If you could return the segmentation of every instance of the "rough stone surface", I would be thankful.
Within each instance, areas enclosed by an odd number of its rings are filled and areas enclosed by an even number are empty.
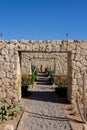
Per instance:
[[[53,53],[59,52],[64,53],[66,53],[64,57],[61,55],[56,56],[55,61],[55,68],[56,72],[61,73],[66,73],[67,71],[69,83],[68,88],[68,98],[70,102],[75,103],[76,101],[76,93],[78,93],[80,97],[80,92],[81,91],[82,94],[83,82],[82,77],[84,72],[86,72],[87,74],[87,41],[79,41],[75,40],[69,41],[60,41],[56,40],[50,41],[52,40],[47,41],[43,40],[45,41],[26,40],[13,40],[8,42],[3,40],[1,41],[0,42],[0,94],[1,92],[0,98],[5,96],[6,90],[6,89],[10,88],[10,90],[13,94],[14,88],[16,88],[15,94],[16,96],[16,100],[19,100],[21,97],[21,86],[20,88],[21,77],[20,62],[21,64],[22,53],[29,52],[27,53],[31,53],[32,61],[32,62],[36,63],[40,65],[40,57],[41,59],[42,64],[46,64],[46,66],[49,65],[49,66],[54,68],[54,62],[53,60],[51,61]],[[48,57],[49,62],[49,63],[44,59],[47,57]],[[36,53],[34,52],[42,53],[41,55],[39,54],[33,55]],[[6,81],[5,83],[5,79],[10,81],[7,83]],[[13,86],[12,80],[15,84]],[[25,62],[26,67],[27,69],[27,66]],[[52,64],[49,64],[50,62]],[[28,68],[29,70],[30,68],[30,67]],[[37,56],[37,61],[36,59]],[[43,54],[44,52],[44,56]],[[48,56],[46,55],[48,54]],[[67,53],[67,57],[66,55]],[[58,61],[57,59],[58,57]],[[65,71],[64,69],[65,67]],[[19,91],[20,89],[20,93]],[[79,91],[77,90],[81,90]],[[29,60],[28,61],[29,63]],[[3,81],[4,80],[4,83]]]
[[[67,53],[54,53],[56,54],[52,53],[51,54],[47,53],[41,53],[43,52],[39,53],[38,52],[36,53],[32,53],[34,52],[30,53],[29,52],[27,53],[22,53],[21,64],[21,70],[23,74],[26,73],[30,73],[31,69],[31,65],[36,65],[39,69],[39,71],[42,64],[45,68],[48,67],[53,70],[55,70],[55,74],[66,74],[67,76]]]

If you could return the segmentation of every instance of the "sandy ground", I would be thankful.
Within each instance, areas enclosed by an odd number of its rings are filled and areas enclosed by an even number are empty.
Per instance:
[[[83,130],[83,127],[84,123],[82,121],[78,111],[76,107],[75,106],[72,110],[71,107],[71,105],[67,105],[64,107],[66,115],[69,119],[70,125],[71,123],[72,130]]]
[[[83,130],[83,127],[84,123],[82,123],[82,121],[76,108],[75,108],[72,110],[68,109],[71,108],[70,105],[65,105],[64,107],[65,113],[67,117],[67,119],[68,117],[72,128],[72,130]],[[5,130],[5,126],[8,124],[10,124],[14,126],[15,129],[16,127],[16,126],[19,120],[21,115],[18,115],[17,117],[12,120],[5,121],[1,124],[0,125],[0,130]],[[25,113],[25,115],[26,115],[26,114]],[[23,116],[24,116],[24,115],[23,114]]]

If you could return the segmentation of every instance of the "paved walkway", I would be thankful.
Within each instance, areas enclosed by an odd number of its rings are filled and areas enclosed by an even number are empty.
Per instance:
[[[31,91],[31,95],[28,97],[23,99],[25,106],[26,111],[25,112],[20,123],[19,128],[18,130],[71,130],[70,125],[67,118],[66,117],[64,113],[63,107],[65,102],[64,100],[59,99],[59,98],[54,92],[54,90],[50,84],[49,79],[46,75],[45,73],[40,73],[39,77],[38,78],[36,86],[35,86],[34,90]],[[61,103],[62,102],[64,103]]]

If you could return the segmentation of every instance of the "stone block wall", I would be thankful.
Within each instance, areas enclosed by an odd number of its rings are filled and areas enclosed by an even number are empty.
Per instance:
[[[39,71],[42,64],[44,68],[49,67],[50,69],[55,70],[55,74],[66,74],[67,76],[67,54],[65,53],[50,53],[52,54],[48,53],[41,53],[43,52],[39,53],[40,52],[35,53],[31,52],[33,53],[29,52],[24,52],[22,53],[21,64],[21,71],[23,74],[26,73],[31,73],[31,65],[34,65],[38,67],[39,69]]]
[[[20,92],[21,90],[21,88],[19,92],[19,84],[20,86],[19,82],[21,82],[21,78],[20,67],[19,61],[18,52],[15,47],[14,44],[9,45],[9,43],[8,45],[5,41],[1,41],[0,44],[0,98],[3,98],[1,97],[12,99],[10,98],[14,97],[14,100],[17,101],[18,101],[18,100],[20,96],[18,96],[22,93]]]
[[[49,58],[49,60],[51,60],[50,57],[52,58],[53,53],[59,52],[62,53],[66,53],[67,55],[67,64],[68,70],[67,68],[68,80],[68,94],[67,96],[69,101],[73,103],[77,102],[76,101],[76,93],[78,93],[79,97],[79,99],[82,98],[83,88],[83,73],[85,73],[85,78],[87,74],[87,41],[61,41],[55,40],[43,41],[25,40],[18,40],[20,41],[13,40],[13,41],[6,42],[8,41],[0,41],[0,99],[1,97],[5,97],[9,98],[12,96],[14,96],[16,100],[22,99],[21,98],[21,84],[20,80],[21,76],[21,71],[20,67],[21,63],[22,53],[30,53],[31,51],[31,54],[36,52],[42,53],[42,52],[46,54],[46,53],[50,53]],[[39,65],[39,60],[37,56],[37,61]],[[59,69],[58,68],[60,67],[57,67],[58,63],[57,64],[55,68]],[[87,80],[87,78],[86,77],[85,80],[85,84]],[[35,61],[33,56],[33,62]],[[45,58],[43,54],[44,60],[45,60]],[[44,61],[45,63],[46,64],[47,64],[46,61]],[[32,55],[31,56],[32,58]]]

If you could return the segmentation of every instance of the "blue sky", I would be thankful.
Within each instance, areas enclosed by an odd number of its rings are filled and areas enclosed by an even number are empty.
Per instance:
[[[4,33],[2,39],[5,40],[9,40],[16,39],[18,40],[22,39],[29,40],[66,40],[66,33],[69,33],[69,39],[74,40],[72,39],[83,40],[87,40],[87,0],[0,0],[0,32]]]

